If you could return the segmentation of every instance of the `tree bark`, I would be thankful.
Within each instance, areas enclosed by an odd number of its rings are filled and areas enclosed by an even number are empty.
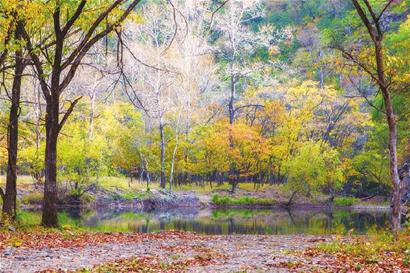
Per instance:
[[[389,154],[390,164],[389,162],[390,175],[393,191],[391,203],[392,207],[392,231],[396,234],[401,225],[401,183],[398,171],[397,146],[397,126],[393,106],[390,87],[386,79],[385,66],[384,62],[383,41],[384,35],[380,21],[383,14],[394,1],[389,1],[382,10],[378,17],[375,15],[371,5],[369,2],[365,1],[368,13],[364,11],[358,0],[351,0],[357,12],[365,27],[366,27],[374,45],[374,56],[376,63],[376,73],[372,73],[368,68],[356,60],[356,64],[357,64],[366,71],[377,84],[383,96],[385,107],[385,114],[389,130],[389,137],[388,141],[389,145]],[[370,20],[369,16],[373,17]]]
[[[164,130],[164,125],[161,117],[160,122],[159,128],[160,132],[160,160],[161,164],[160,179],[160,187],[165,190],[166,186],[165,165],[165,149]]]
[[[229,123],[231,127],[230,129],[231,131],[235,120],[235,108],[234,101],[235,103],[236,90],[235,86],[236,82],[235,77],[234,75],[231,75],[231,89],[229,101],[228,105],[229,119]],[[235,164],[236,163],[232,162],[229,171],[228,176],[229,174],[229,182],[231,185],[231,193],[234,193],[237,185],[236,169]],[[234,142],[232,134],[230,131],[229,136],[229,143],[230,149],[234,150]]]
[[[177,129],[176,134],[176,141],[172,156],[171,165],[170,175],[169,180],[169,191],[172,192],[172,186],[174,174],[174,170],[175,164],[176,155],[179,143],[179,133]]]
[[[295,197],[298,192],[299,191],[293,191],[288,201],[285,206],[288,207],[290,207],[292,205],[294,197]]]
[[[6,187],[3,202],[2,211],[14,219],[16,215],[16,201],[17,191],[16,187],[17,177],[17,164],[18,142],[18,122],[20,111],[20,97],[22,77],[25,66],[23,58],[22,49],[17,49],[15,55],[15,63],[14,76],[12,88],[10,113],[9,116],[7,146],[8,144],[8,161],[7,170]],[[24,25],[23,21],[18,21],[15,30],[15,37],[16,41],[21,40],[22,33]]]
[[[83,13],[87,0],[81,0],[72,16],[68,18],[63,27],[61,24],[61,7],[60,3],[55,6],[52,16],[54,31],[50,38],[50,43],[48,41],[41,41],[41,45],[46,44],[51,44],[45,55],[42,49],[38,51],[50,62],[51,62],[48,52],[53,52],[51,72],[51,85],[48,84],[48,77],[43,63],[32,43],[30,35],[24,29],[23,36],[32,61],[36,70],[42,91],[46,100],[46,141],[45,164],[45,179],[42,224],[47,227],[58,227],[57,210],[57,184],[56,173],[57,141],[59,133],[61,129],[81,97],[73,101],[61,120],[59,120],[60,95],[70,83],[74,77],[78,68],[81,64],[83,58],[93,45],[110,33],[122,23],[134,9],[141,0],[133,0],[123,11],[119,13],[117,19],[100,31],[99,27],[108,15],[121,6],[126,1],[120,0],[111,1],[114,2],[102,10],[94,20],[89,22],[90,27],[85,30],[82,38],[68,54],[65,50],[69,47],[64,47],[64,43],[68,41],[69,34],[75,32],[73,29],[76,21],[80,18]]]
[[[397,127],[390,94],[388,93],[382,93],[385,97],[386,111],[386,117],[389,129],[389,147],[390,169],[390,175],[393,186],[392,201],[392,227],[393,231],[397,231],[401,226],[401,183],[398,172],[397,147]]]
[[[51,98],[54,103],[48,103],[46,109],[47,114],[46,117],[46,139],[45,162],[45,173],[44,196],[42,220],[42,225],[48,227],[58,227],[57,210],[57,168],[56,164],[57,152],[57,143],[59,131],[59,95],[53,95]]]
[[[392,201],[392,228],[395,233],[400,227],[401,225],[401,184],[398,171],[397,146],[397,126],[390,92],[387,87],[387,84],[384,69],[384,58],[382,45],[382,41],[375,41],[375,48],[377,68],[379,83],[379,87],[382,92],[385,104],[386,117],[389,130],[389,143],[390,175],[393,188]]]

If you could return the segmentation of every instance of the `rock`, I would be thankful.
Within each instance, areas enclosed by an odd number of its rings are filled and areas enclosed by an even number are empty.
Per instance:
[[[24,261],[28,259],[24,256],[19,256],[15,258],[17,259],[16,260],[20,261]]]
[[[13,226],[8,226],[8,230],[15,232],[16,230],[17,229]]]
[[[405,204],[410,205],[410,158],[408,158],[402,165],[399,169],[399,174],[403,189],[402,190],[402,195],[401,200],[403,204]]]
[[[4,256],[8,256],[12,255],[13,251],[13,248],[9,247],[7,247],[3,252],[3,254]]]
[[[313,243],[320,242],[324,242],[327,240],[324,238],[312,238],[314,239],[310,239],[307,241]]]

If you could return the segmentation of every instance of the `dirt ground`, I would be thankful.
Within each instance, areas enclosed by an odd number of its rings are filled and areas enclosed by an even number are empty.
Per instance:
[[[145,235],[138,239],[131,237],[129,241],[122,236],[120,240],[109,241],[101,243],[98,239],[94,243],[92,238],[87,238],[87,244],[73,244],[64,242],[64,239],[49,239],[55,240],[56,244],[50,241],[44,244],[34,243],[29,246],[6,246],[0,252],[0,272],[64,272],[79,271],[85,269],[90,270],[84,272],[109,272],[95,267],[112,262],[115,266],[129,259],[139,259],[142,265],[136,269],[124,269],[117,272],[292,272],[292,265],[302,263],[301,258],[293,254],[296,251],[303,250],[319,242],[332,239],[328,237],[306,236],[300,235],[282,236],[248,235],[206,236],[184,233],[166,233],[153,236]],[[309,272],[309,264],[305,269]]]

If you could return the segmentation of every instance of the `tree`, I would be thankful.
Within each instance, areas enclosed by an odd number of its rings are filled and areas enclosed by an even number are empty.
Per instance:
[[[258,27],[258,31],[254,32],[251,27],[252,23],[264,17],[264,10],[260,1],[234,1],[228,1],[224,7],[224,10],[213,19],[211,27],[213,34],[216,38],[212,45],[214,53],[219,62],[222,82],[226,83],[227,96],[227,108],[229,123],[233,125],[236,117],[242,109],[250,107],[257,108],[261,106],[256,104],[236,106],[237,101],[240,93],[246,89],[247,83],[251,79],[257,75],[259,71],[266,67],[266,64],[253,58],[259,49],[270,50],[277,49],[277,43],[289,36],[289,32],[274,29],[272,25],[263,25]],[[229,177],[232,188],[233,193],[236,187],[238,174],[235,165],[231,165]],[[229,136],[231,148],[234,149],[232,136]]]
[[[354,51],[348,51],[340,47],[337,47],[342,53],[345,58],[360,69],[369,76],[373,83],[377,85],[382,95],[384,104],[384,112],[389,131],[388,141],[390,172],[390,178],[393,190],[392,199],[392,228],[395,233],[400,227],[401,223],[401,184],[398,172],[397,137],[397,122],[395,112],[393,105],[393,98],[394,91],[392,83],[392,77],[389,77],[386,65],[386,52],[384,46],[384,40],[386,29],[383,22],[388,11],[394,5],[396,1],[392,0],[382,1],[383,3],[374,4],[370,1],[366,0],[351,0],[362,24],[366,29],[371,40],[373,52],[367,56],[362,56]],[[381,10],[377,12],[376,8]]]
[[[126,52],[127,59],[124,63],[124,85],[125,91],[131,103],[138,109],[142,109],[147,115],[149,120],[153,121],[158,128],[159,135],[160,161],[160,184],[161,188],[166,188],[166,170],[165,166],[166,154],[165,125],[167,125],[166,116],[169,112],[172,105],[171,97],[176,96],[177,86],[181,81],[179,72],[174,64],[177,55],[175,40],[179,38],[173,27],[173,20],[171,16],[172,7],[161,1],[160,3],[148,4],[143,7],[143,12],[147,19],[144,23],[136,26],[130,26],[127,34],[134,39],[133,43],[129,46],[127,45],[128,52]],[[139,59],[135,56],[145,56]]]
[[[301,194],[310,195],[314,191],[324,187],[331,196],[331,201],[333,198],[336,190],[341,188],[344,179],[343,172],[337,151],[329,146],[328,144],[322,142],[308,141],[303,143],[301,147],[292,158],[285,163],[288,170],[288,181],[287,186],[292,193],[287,205],[290,206],[296,194]]]
[[[15,51],[14,74],[11,93],[11,104],[9,116],[8,131],[8,161],[6,185],[6,189],[3,202],[3,212],[13,217],[16,215],[16,202],[17,190],[16,186],[17,178],[17,162],[18,140],[18,121],[20,110],[20,96],[23,73],[26,63],[24,59],[21,47]],[[22,32],[24,27],[24,23],[21,19],[17,21],[14,37],[16,43],[19,43],[22,37]]]
[[[74,77],[82,60],[92,46],[120,26],[123,21],[128,17],[141,0],[135,0],[131,1],[121,0],[98,2],[100,9],[95,9],[91,6],[98,4],[82,0],[76,5],[71,1],[55,0],[53,4],[47,3],[29,3],[27,13],[40,13],[40,16],[30,17],[23,32],[23,36],[32,61],[34,65],[41,88],[46,101],[46,132],[44,200],[42,220],[42,224],[47,227],[54,227],[58,225],[56,204],[57,200],[57,171],[56,167],[57,151],[57,141],[60,132],[81,97],[77,98],[70,102],[65,114],[60,119],[61,96]],[[47,50],[43,50],[44,45],[51,45]],[[47,12],[51,7],[51,18]]]
[[[5,10],[11,14],[8,24],[9,29],[4,38],[4,45],[5,47],[0,58],[0,65],[4,65],[7,58],[7,52],[14,52],[14,62],[9,63],[14,69],[14,73],[12,82],[11,93],[7,91],[6,84],[3,82],[3,86],[11,102],[9,114],[9,119],[7,127],[7,146],[8,158],[6,184],[5,192],[0,188],[0,194],[3,200],[3,206],[2,211],[13,218],[16,216],[16,206],[17,188],[16,184],[17,180],[17,164],[18,138],[19,131],[18,128],[18,121],[21,110],[20,107],[20,97],[23,74],[26,64],[23,53],[23,49],[21,44],[22,34],[24,26],[24,20],[22,14],[18,11],[23,7],[19,1],[15,3],[11,3]]]

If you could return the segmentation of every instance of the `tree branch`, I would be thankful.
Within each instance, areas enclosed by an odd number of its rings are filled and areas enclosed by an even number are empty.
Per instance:
[[[84,37],[77,48],[76,48],[62,65],[62,69],[64,69],[71,64],[74,60],[83,50],[83,49],[89,42],[93,34],[102,21],[107,17],[109,13],[121,4],[124,0],[117,0],[112,4],[96,19],[88,30]]]
[[[60,85],[59,90],[61,91],[65,89],[71,81],[74,76],[77,69],[81,62],[81,61],[90,48],[98,41],[104,37],[120,24],[122,23],[141,0],[134,0],[127,8],[120,17],[115,23],[111,25],[107,25],[106,29],[100,32],[93,37],[92,35],[95,29],[104,18],[116,7],[124,1],[122,0],[117,0],[114,4],[110,6],[107,10],[100,15],[89,30],[86,36],[81,43],[79,47],[75,50],[74,50],[70,56],[62,66],[63,69],[68,66],[71,65],[71,66],[66,76]]]
[[[7,33],[4,39],[4,44],[5,48],[1,54],[0,57],[0,67],[3,66],[4,63],[6,59],[8,52],[7,46],[11,39],[13,31],[13,27],[14,21],[11,21],[9,25],[7,31]]]
[[[376,41],[376,34],[374,31],[374,29],[367,16],[365,12],[358,1],[359,0],[352,0],[352,2],[354,6],[366,27],[373,41]]]
[[[369,100],[367,96],[364,95],[359,86],[356,85],[353,80],[350,76],[348,76],[349,80],[351,83],[356,89],[359,92],[360,96],[360,97],[364,98],[369,105],[376,110],[381,113],[386,114],[385,111],[384,111],[376,106]],[[349,98],[349,96],[344,96],[347,98]]]
[[[30,56],[33,61],[40,84],[43,93],[46,99],[46,100],[50,99],[50,90],[45,79],[44,80],[45,73],[40,60],[37,54],[34,53],[33,45],[32,44],[30,38],[24,27],[22,35],[26,42],[29,53]]]
[[[230,0],[226,0],[223,2],[212,12],[210,22],[210,28],[212,28],[214,18],[215,14],[225,6]]]
[[[368,0],[363,0],[373,20],[374,24],[376,27],[379,38],[380,37],[382,36],[382,32],[380,26],[378,18],[373,10],[373,9]]]
[[[170,0],[168,0],[169,4],[172,6],[173,10],[173,14],[174,28],[174,32],[169,43],[166,47],[161,53],[162,54],[163,54],[171,47],[174,40],[178,32],[178,25],[176,17],[176,9],[172,1]]]
[[[65,36],[68,32],[75,22],[79,17],[80,16],[87,1],[86,0],[82,0],[80,4],[78,5],[77,9],[73,15],[67,22],[63,28],[62,30],[62,34]]]
[[[393,5],[394,0],[389,0],[389,1],[383,9],[377,18],[377,21],[379,21],[383,15],[390,6],[392,3]]]
[[[259,108],[263,108],[264,106],[260,104],[246,104],[248,105],[243,105],[235,108],[234,111],[235,112],[236,112],[242,109],[252,107]]]
[[[70,102],[70,105],[67,111],[64,115],[59,125],[58,131],[62,131],[61,130],[65,123],[68,118],[74,109],[74,108],[82,98],[82,96],[81,96],[77,98],[72,102]]]
[[[379,84],[380,84],[380,82],[379,80],[366,65],[362,63],[350,53],[348,52],[344,49],[342,47],[334,46],[335,47],[330,47],[332,48],[340,51],[345,59],[347,59],[351,61],[357,65],[361,68],[375,81]]]

